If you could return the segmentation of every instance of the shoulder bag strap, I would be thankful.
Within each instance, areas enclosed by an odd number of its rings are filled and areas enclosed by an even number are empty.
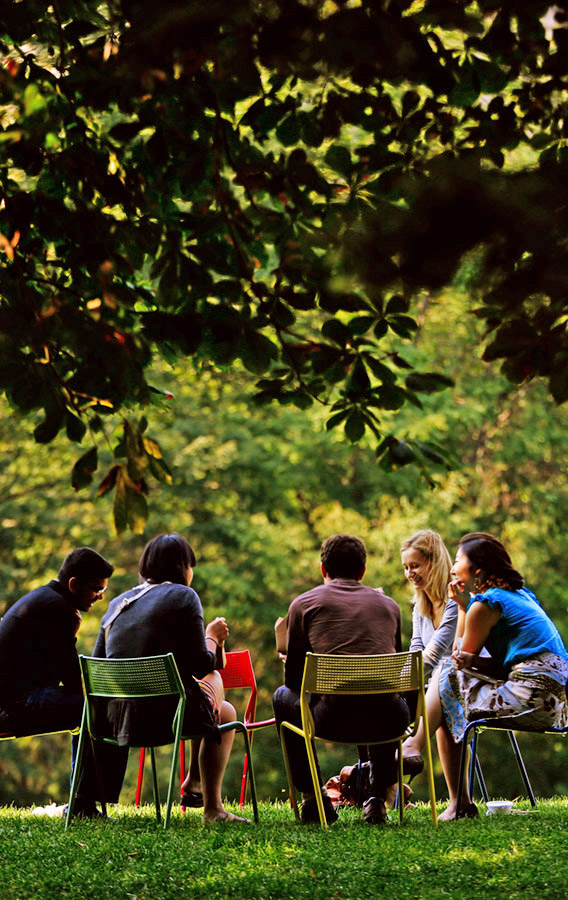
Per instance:
[[[123,599],[103,626],[105,635],[105,644],[108,639],[109,632],[112,625],[116,619],[124,609],[131,605],[143,595],[153,588],[160,585],[146,582],[145,583],[132,590],[136,592],[124,597]],[[171,584],[171,582],[163,582],[160,584]]]

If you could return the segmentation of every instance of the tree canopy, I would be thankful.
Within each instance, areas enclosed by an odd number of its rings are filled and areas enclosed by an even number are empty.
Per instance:
[[[389,414],[452,383],[435,362],[417,368],[410,353],[421,298],[467,278],[472,310],[484,322],[484,359],[502,361],[503,371],[515,385],[543,376],[558,404],[568,397],[566,206],[563,200],[568,169],[568,32],[564,8],[533,0],[463,3],[447,0],[237,0],[230,3],[177,0],[157,5],[146,0],[53,0],[4,3],[0,23],[0,253],[0,386],[14,409],[35,420],[35,440],[48,444],[61,432],[80,444],[89,430],[90,445],[72,469],[75,488],[90,484],[107,437],[106,415],[125,417],[99,491],[114,490],[116,529],[145,527],[149,479],[169,482],[170,471],[136,408],[166,402],[168,384],[152,384],[148,371],[157,354],[172,363],[187,356],[198,370],[210,362],[224,370],[239,360],[256,380],[255,402],[324,406],[328,428],[342,427],[352,443],[371,433],[383,466],[443,464],[443,452],[436,442],[401,438]]]

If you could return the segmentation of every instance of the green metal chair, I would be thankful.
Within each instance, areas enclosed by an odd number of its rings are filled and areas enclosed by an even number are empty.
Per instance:
[[[437,826],[437,818],[433,771],[425,698],[422,651],[409,652],[383,655],[331,655],[307,653],[305,663],[300,699],[302,728],[286,721],[281,722],[280,736],[290,792],[290,799],[297,819],[299,814],[285,740],[285,728],[304,738],[321,823],[324,828],[328,828],[324,809],[322,793],[318,777],[313,744],[315,740],[334,743],[365,744],[398,743],[398,798],[403,797],[403,766],[402,743],[405,738],[416,733],[421,718],[424,724],[425,744],[424,752],[428,782],[432,821]],[[346,741],[331,741],[325,737],[318,737],[309,703],[310,694],[327,695],[374,695],[388,693],[399,693],[417,691],[418,701],[414,721],[400,734],[383,741],[368,742],[353,735]],[[403,819],[404,802],[398,802],[400,823]]]
[[[164,828],[168,828],[175,787],[180,741],[200,735],[183,735],[184,714],[187,701],[185,689],[172,652],[164,655],[129,659],[111,659],[79,656],[85,696],[84,708],[65,828],[70,826],[86,739],[91,739],[95,761],[96,762],[96,742],[117,745],[117,741],[100,732],[97,727],[94,705],[95,700],[156,698],[161,697],[178,697],[178,703],[172,719],[172,738],[167,743],[173,743],[173,748],[164,821]],[[256,788],[248,735],[245,725],[241,722],[235,721],[218,726],[221,733],[231,730],[239,730],[243,735],[246,750],[250,763],[250,783],[255,823],[258,822]],[[157,821],[161,822],[160,805],[154,747],[150,747],[153,779],[153,787]],[[102,798],[102,811],[106,816],[106,803]]]
[[[86,740],[90,738],[96,760],[96,742],[117,745],[117,741],[100,732],[97,728],[93,701],[97,698],[109,700],[114,699],[137,699],[151,697],[179,697],[172,723],[172,736],[173,750],[165,817],[164,829],[169,823],[186,699],[185,691],[172,653],[163,656],[129,659],[110,659],[79,656],[85,696],[84,708],[65,828],[69,827],[73,813],[79,773],[84,755]],[[157,821],[161,820],[155,753],[153,746],[151,753],[154,793]],[[102,803],[103,814],[106,815],[106,804],[103,796]]]

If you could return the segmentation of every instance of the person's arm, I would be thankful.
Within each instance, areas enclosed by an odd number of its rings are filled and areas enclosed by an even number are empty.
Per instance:
[[[285,684],[288,688],[296,693],[300,693],[306,653],[311,649],[305,634],[303,614],[300,605],[295,601],[291,604],[288,616],[288,647],[285,665]]]
[[[205,628],[205,642],[208,650],[214,650],[216,654],[216,658],[215,669],[222,670],[226,664],[225,641],[229,634],[229,630],[224,617],[217,617]]]
[[[452,656],[455,668],[459,669],[475,667],[482,671],[488,671],[492,662],[490,657],[478,657],[488,637],[490,632],[501,616],[500,610],[490,608],[486,603],[478,601],[472,604],[465,616],[465,623],[462,648],[455,651]]]
[[[80,668],[76,646],[77,618],[75,609],[71,609],[60,616],[53,616],[53,622],[60,636],[59,651],[53,645],[50,651],[59,656],[60,670],[60,681],[67,689],[82,694],[82,685]]]
[[[459,639],[463,639],[465,628],[465,617],[466,615],[465,610],[462,606],[458,604],[458,614],[456,630],[453,646],[454,652],[457,648],[458,642]]]
[[[93,657],[104,658],[106,657],[106,652],[105,631],[103,626],[101,625],[98,633],[93,651]]]
[[[449,600],[446,605],[441,623],[435,631],[424,649],[423,656],[425,665],[434,668],[437,666],[440,660],[451,653],[455,636],[458,617],[458,609],[455,601]]]
[[[206,639],[203,614],[201,602],[196,592],[187,586],[184,590],[184,598],[186,602],[180,607],[177,625],[179,642],[183,645],[183,650],[175,654],[177,663],[184,681],[189,674],[201,678],[215,669],[217,658],[217,648],[212,641]]]
[[[416,605],[414,605],[412,611],[412,634],[409,647],[410,651],[424,650],[425,646],[422,635],[422,618],[417,609]]]

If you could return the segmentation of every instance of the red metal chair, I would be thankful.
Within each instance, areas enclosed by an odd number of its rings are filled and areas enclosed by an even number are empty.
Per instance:
[[[248,732],[251,746],[254,732],[258,729],[274,725],[275,718],[255,721],[257,698],[257,686],[249,650],[226,652],[226,664],[224,669],[220,671],[225,689],[250,688],[250,694],[243,719]],[[139,805],[143,781],[145,754],[145,748],[141,748],[135,804]],[[245,752],[241,786],[240,803],[241,808],[245,800],[247,785],[249,759]],[[185,780],[186,774],[185,741],[180,742],[180,784]]]

